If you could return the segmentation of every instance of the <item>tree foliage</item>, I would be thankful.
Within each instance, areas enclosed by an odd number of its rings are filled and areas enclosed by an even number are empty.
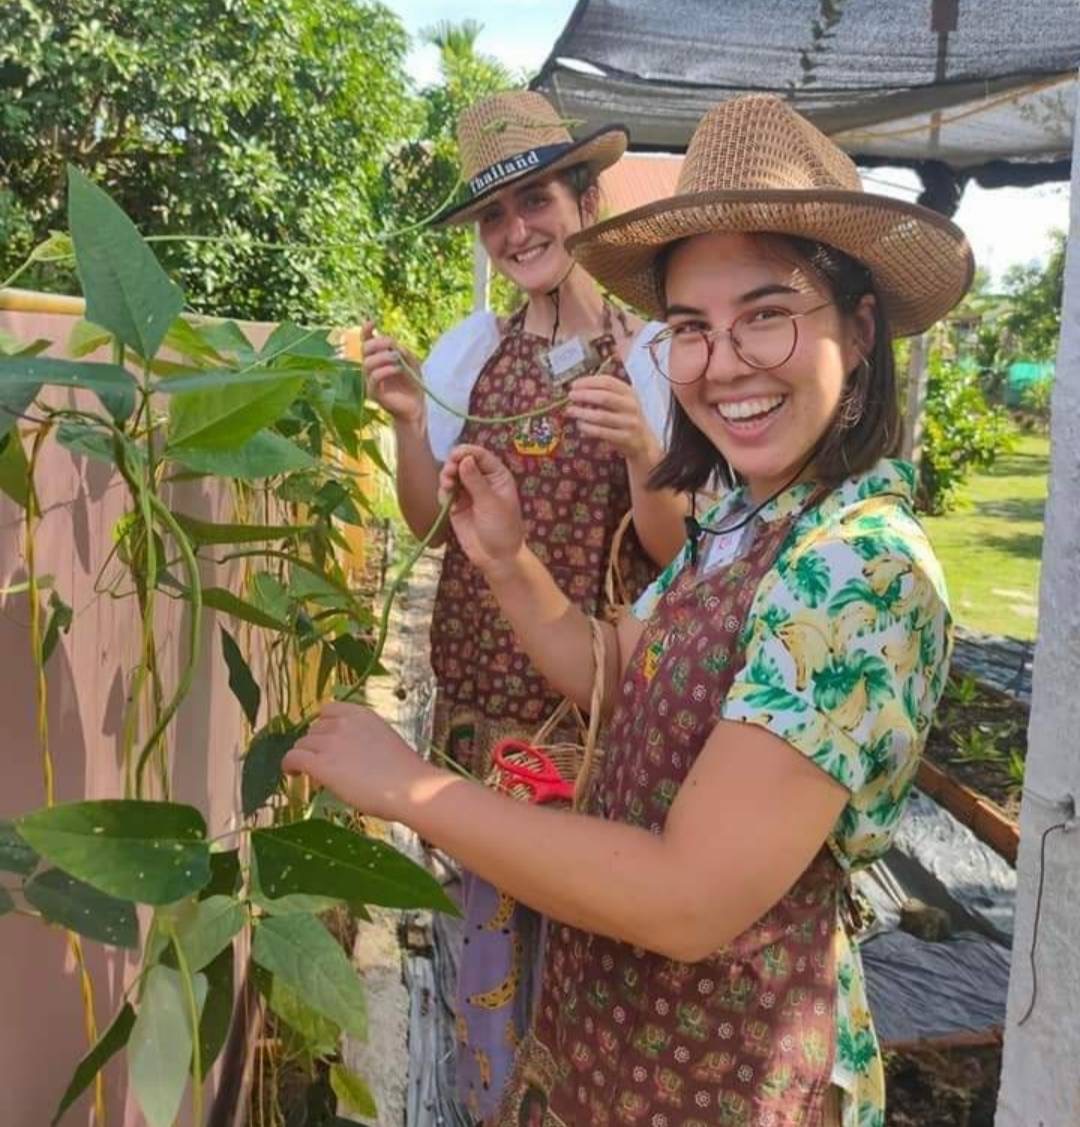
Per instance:
[[[178,233],[232,237],[229,243],[161,243],[158,254],[202,312],[274,320],[282,318],[330,319],[371,305],[376,296],[370,281],[384,252],[374,244],[385,152],[409,125],[412,102],[403,68],[407,39],[396,16],[372,0],[179,0],[165,5],[149,0],[23,0],[0,7],[0,277],[6,277],[52,228],[62,227],[64,167],[70,161],[108,189],[146,235]],[[33,285],[74,290],[74,278],[52,266],[38,266],[29,279]],[[351,244],[332,249],[267,252],[251,245],[254,241]]]
[[[20,746],[16,753],[48,755],[49,659],[60,633],[89,625],[53,587],[46,626],[41,593],[52,583],[34,569],[41,514],[37,504],[38,453],[48,442],[112,467],[124,514],[95,547],[102,592],[127,603],[140,645],[138,662],[124,670],[124,717],[92,746],[119,759],[125,796],[57,804],[47,768],[44,806],[0,825],[0,915],[23,912],[89,941],[142,952],[138,978],[63,1090],[57,1078],[55,1124],[92,1084],[95,1090],[95,1122],[106,1122],[101,1068],[121,1051],[126,1054],[130,1092],[149,1127],[172,1127],[191,1078],[191,1123],[204,1124],[204,1080],[230,1034],[235,969],[257,984],[277,1018],[284,1052],[336,1081],[324,1093],[290,1088],[269,1118],[323,1127],[337,1121],[336,1102],[378,1116],[364,1082],[338,1065],[342,1031],[363,1037],[367,1030],[363,984],[341,943],[319,917],[331,909],[369,920],[365,905],[456,909],[425,869],[360,832],[355,818],[328,794],[309,796],[282,777],[282,756],[305,732],[320,699],[356,697],[379,664],[393,597],[430,539],[418,545],[388,589],[378,623],[351,573],[342,525],[357,523],[368,500],[354,475],[341,469],[341,454],[370,453],[375,416],[355,362],[337,356],[328,331],[281,323],[259,346],[233,322],[183,318],[185,297],[115,201],[72,165],[67,171],[67,225],[90,320],[78,323],[71,360],[39,355],[45,341],[0,340],[0,489],[24,508],[27,629],[40,747]],[[178,755],[174,724],[194,684],[212,679],[213,650],[203,645],[206,611],[216,612],[228,682],[251,732],[241,771],[241,807],[227,832],[212,840],[201,811],[169,800]],[[232,493],[237,504],[229,524],[183,513],[174,480],[193,473],[221,499]],[[184,601],[182,640],[157,628],[164,600]],[[238,748],[229,725],[210,734],[211,754],[232,761]],[[212,564],[243,559],[247,565],[216,572],[228,587],[204,586]],[[212,847],[251,830],[252,854]],[[49,395],[52,388],[83,388],[80,401]],[[103,345],[115,359],[108,364],[83,358]],[[91,995],[84,991],[90,1030],[95,1027]],[[277,523],[253,523],[247,517],[270,513]],[[158,362],[164,347],[184,361]]]
[[[957,489],[975,469],[991,466],[997,456],[1011,448],[1015,431],[1005,410],[988,402],[981,385],[978,372],[944,360],[936,351],[930,358],[924,421],[918,501],[921,510],[938,515],[953,507]]]
[[[1008,337],[1008,349],[1013,356],[1029,360],[1046,360],[1055,358],[1059,336],[1064,285],[1065,237],[1063,232],[1057,230],[1051,234],[1052,248],[1045,264],[1014,265],[1005,275],[1004,284],[1010,307],[1002,322]]]
[[[486,95],[524,83],[495,59],[476,51],[476,40],[482,26],[472,20],[456,24],[444,21],[422,33],[422,38],[439,49],[441,82],[420,91],[420,121],[413,140],[402,143],[384,169],[383,222],[416,223],[460,195],[461,172],[456,139],[456,123],[462,111]],[[469,225],[429,230],[423,240],[399,241],[383,260],[381,275],[383,328],[405,335],[421,350],[471,309],[473,288],[472,235]],[[511,299],[505,285],[500,290],[502,305]]]

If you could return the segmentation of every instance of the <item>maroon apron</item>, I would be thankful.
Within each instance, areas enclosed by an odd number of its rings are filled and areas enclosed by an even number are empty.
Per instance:
[[[684,963],[551,921],[534,1027],[520,1049],[506,1097],[494,1122],[500,1127],[533,1121],[552,1127],[605,1127],[611,1123],[655,1127],[820,1125],[833,1065],[837,982],[833,944],[845,877],[825,847],[781,901],[727,947],[698,963]],[[588,806],[594,815],[660,833],[680,787],[717,722],[743,655],[740,639],[755,593],[797,520],[796,516],[759,526],[751,547],[739,560],[702,577],[688,566],[661,600],[630,661],[605,746],[607,751]]]
[[[507,465],[518,487],[528,546],[546,566],[562,591],[587,614],[601,614],[605,573],[615,531],[632,503],[624,457],[606,443],[583,436],[561,408],[518,424],[497,425],[466,422],[459,441],[490,449]],[[451,532],[445,551],[431,627],[431,660],[437,683],[435,742],[455,761],[482,779],[488,773],[492,745],[505,735],[530,735],[561,702],[522,651],[480,572],[469,561]],[[484,367],[472,391],[469,413],[482,417],[505,417],[526,413],[560,398],[565,390],[553,384],[540,359],[550,346],[544,338],[524,331],[524,308],[512,318],[496,351]],[[625,538],[620,563],[628,589],[635,597],[659,570],[650,562],[631,527]],[[594,343],[604,359],[615,350],[609,334]],[[622,364],[615,361],[607,372],[629,382]]]
[[[527,544],[549,569],[563,592],[587,614],[603,613],[604,579],[614,533],[632,501],[624,458],[608,444],[583,436],[561,408],[517,424],[493,425],[466,422],[460,441],[489,448],[508,466],[518,486]],[[447,544],[431,625],[431,659],[437,682],[434,740],[443,752],[479,778],[487,777],[493,745],[503,736],[530,736],[561,702],[520,649],[481,572],[472,565],[451,533]],[[476,1119],[490,1117],[506,1084],[515,1050],[530,1025],[542,934],[540,918],[471,873],[463,874],[465,942],[459,970],[457,1006],[458,1096]],[[550,345],[544,338],[523,331],[524,310],[510,320],[505,336],[479,376],[471,396],[470,413],[482,417],[515,416],[543,406],[562,396],[539,361]],[[657,572],[630,529],[624,541],[620,570],[631,592],[639,593]],[[551,742],[576,741],[576,730],[568,725],[553,732]],[[611,355],[615,342],[608,335],[595,342],[602,358]],[[628,380],[621,363],[607,369],[617,378]]]

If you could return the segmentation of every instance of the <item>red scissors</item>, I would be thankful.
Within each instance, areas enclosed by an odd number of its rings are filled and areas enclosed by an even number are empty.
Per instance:
[[[538,804],[562,800],[569,801],[573,799],[575,789],[574,784],[565,780],[554,763],[545,753],[523,741],[512,739],[503,739],[497,743],[493,751],[493,759],[500,769],[514,780],[526,786],[531,792],[531,801]],[[507,759],[510,754],[524,758],[526,762],[514,762]]]

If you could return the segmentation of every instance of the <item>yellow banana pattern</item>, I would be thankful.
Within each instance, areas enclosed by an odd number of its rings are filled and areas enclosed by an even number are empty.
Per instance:
[[[496,1010],[508,1005],[516,992],[521,976],[524,958],[524,945],[519,935],[515,933],[512,938],[512,947],[511,966],[508,974],[504,981],[491,990],[469,996],[467,1000],[469,1004],[483,1009]]]
[[[483,925],[484,929],[491,932],[498,932],[508,927],[517,906],[516,900],[502,892],[499,892],[497,905],[494,913]]]
[[[913,471],[907,464],[885,460],[866,473],[846,480],[817,507],[802,512],[791,538],[756,593],[749,618],[745,661],[723,706],[722,717],[766,727],[809,757],[849,790],[851,797],[834,834],[840,854],[852,866],[875,859],[899,815],[907,785],[916,767],[929,722],[944,685],[950,621],[942,573],[912,507]],[[798,484],[762,509],[760,519],[770,521],[803,511],[810,487]],[[639,600],[634,615],[646,619],[685,562],[681,556]],[[702,524],[720,527],[744,500],[737,490],[706,515]]]

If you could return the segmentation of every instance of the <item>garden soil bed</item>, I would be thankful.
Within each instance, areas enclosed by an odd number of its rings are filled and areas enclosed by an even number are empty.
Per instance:
[[[1001,828],[1018,820],[1022,782],[1022,765],[1026,755],[1029,706],[1002,692],[956,674],[952,675],[926,746],[925,759],[931,766],[918,783],[939,802],[944,796],[932,793],[929,776],[960,784],[962,805],[969,798]],[[1001,1044],[980,1046],[930,1047],[886,1052],[887,1111],[885,1127],[993,1127],[1002,1058]],[[990,840],[980,817],[971,818],[973,831],[1002,853],[999,840]],[[958,809],[953,814],[968,822]]]
[[[954,674],[951,678],[926,745],[926,758],[953,778],[992,802],[1013,822],[1018,821],[1022,778],[1009,764],[1015,755],[1022,764],[1027,750],[1028,706],[1006,694]]]
[[[929,1048],[886,1054],[887,1111],[885,1127],[993,1127],[1001,1064],[1001,1046],[991,1046],[940,1050]]]

